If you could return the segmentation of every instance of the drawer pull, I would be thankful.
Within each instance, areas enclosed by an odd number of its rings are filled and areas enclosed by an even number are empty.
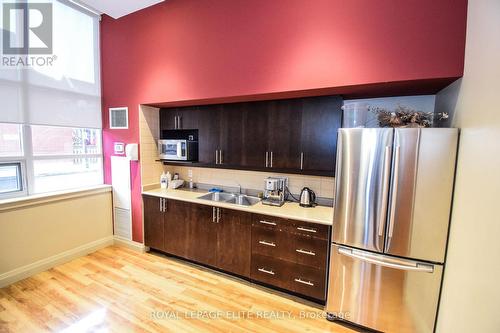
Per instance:
[[[296,249],[296,252],[303,254],[314,256],[315,256],[315,252],[305,250],[301,249]]]
[[[273,242],[261,241],[259,241],[259,245],[260,244],[268,246],[274,247],[277,245]]]
[[[259,223],[263,224],[272,225],[276,226],[277,224],[274,222],[269,222],[264,220],[260,220]]]
[[[305,281],[299,278],[294,279],[295,283],[296,282],[310,286],[314,286],[314,283],[313,283],[309,281]]]
[[[271,275],[275,275],[275,273],[273,271],[264,269],[265,268],[259,268],[258,271]]]
[[[316,233],[317,231],[316,229],[301,227],[297,227],[297,230],[308,232],[312,233]]]

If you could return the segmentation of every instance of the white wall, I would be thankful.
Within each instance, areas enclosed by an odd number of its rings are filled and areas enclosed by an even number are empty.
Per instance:
[[[500,33],[500,0],[469,0],[465,71],[463,79],[436,96],[436,112],[449,111],[453,113],[452,125],[462,128],[457,171],[457,175],[449,243],[440,310],[438,315],[437,332],[444,333],[455,332],[500,332],[500,215],[499,211],[500,201]]]

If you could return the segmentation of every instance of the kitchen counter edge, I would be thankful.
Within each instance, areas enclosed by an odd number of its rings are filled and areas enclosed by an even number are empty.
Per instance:
[[[300,207],[298,203],[287,202],[281,207],[270,206],[264,205],[260,202],[252,206],[243,206],[232,204],[210,201],[197,198],[204,193],[199,191],[194,192],[182,190],[162,189],[156,189],[143,191],[141,195],[145,195],[175,200],[188,202],[216,207],[224,208],[252,213],[265,215],[288,219],[296,220],[331,226],[333,223],[333,207],[317,206],[313,208],[306,208]]]

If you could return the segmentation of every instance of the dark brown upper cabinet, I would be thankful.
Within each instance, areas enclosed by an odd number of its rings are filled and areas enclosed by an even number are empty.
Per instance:
[[[337,130],[341,125],[341,111],[342,99],[336,95],[315,97],[225,104],[161,109],[160,116],[160,129],[199,129],[199,161],[197,166],[204,167],[226,168],[261,171],[268,170],[304,174],[334,176]]]
[[[301,139],[302,169],[305,174],[326,173],[330,173],[334,176],[337,141],[337,131],[341,126],[342,117],[341,116],[342,99],[336,96],[327,96],[319,98],[306,98],[302,99]]]
[[[280,169],[300,170],[301,166],[300,160],[301,148],[301,141],[302,107],[301,99],[291,99],[287,100],[281,100],[269,102],[268,117],[268,123],[267,123],[269,135],[268,137],[267,168],[274,169]]]

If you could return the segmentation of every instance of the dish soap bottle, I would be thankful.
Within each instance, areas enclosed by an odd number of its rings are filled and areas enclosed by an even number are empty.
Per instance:
[[[168,184],[168,180],[167,175],[163,172],[160,178],[160,185],[161,189],[167,189]]]

